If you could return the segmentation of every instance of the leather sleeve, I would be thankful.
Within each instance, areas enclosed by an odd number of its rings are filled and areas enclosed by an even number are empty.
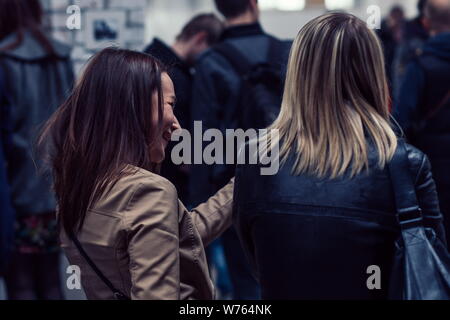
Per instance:
[[[190,213],[193,219],[197,229],[202,239],[204,246],[208,245],[212,242],[231,226],[232,222],[232,209],[234,185],[234,177],[229,183],[206,202],[193,209]]]
[[[432,176],[431,165],[426,155],[425,155],[418,151],[413,150],[410,154],[410,158],[417,164],[419,168],[417,172],[416,180],[415,184],[419,205],[421,207],[424,219],[425,227],[433,228],[435,231],[437,236],[446,244],[445,228],[444,230],[443,217],[440,210],[438,197],[435,183]]]
[[[128,204],[124,217],[127,229],[128,245],[130,260],[130,269],[132,285],[131,294],[131,299],[156,300],[179,300],[180,294],[179,253],[178,202],[176,188],[169,182],[159,178],[158,181],[141,184],[134,193]]]

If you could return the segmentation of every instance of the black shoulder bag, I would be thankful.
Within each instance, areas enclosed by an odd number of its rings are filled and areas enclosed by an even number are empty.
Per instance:
[[[397,242],[389,290],[389,298],[393,300],[450,300],[450,256],[444,244],[436,235],[433,229],[424,228],[422,211],[419,205],[412,177],[409,168],[409,160],[404,140],[399,140],[399,145],[393,159],[388,166],[394,191],[397,210],[397,218],[401,231],[401,236]]]
[[[83,257],[97,275],[112,292],[116,300],[131,300],[130,298],[114,287],[114,286],[106,277],[88,255],[75,235],[70,235],[70,238],[73,242]]]

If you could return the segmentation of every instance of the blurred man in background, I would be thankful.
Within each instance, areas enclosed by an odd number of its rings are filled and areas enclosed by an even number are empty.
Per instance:
[[[404,40],[405,32],[405,22],[404,9],[400,6],[394,6],[391,10],[388,17],[382,21],[381,29],[377,31],[378,34],[383,44],[386,63],[386,67],[388,78],[392,84],[393,70],[393,66],[395,57],[398,49]]]
[[[290,45],[279,40],[265,33],[259,22],[260,11],[256,0],[215,0],[216,7],[226,20],[226,28],[221,38],[220,44],[205,53],[198,61],[195,73],[192,105],[193,111],[193,121],[202,121],[203,131],[211,128],[220,129],[225,136],[226,129],[238,129],[239,125],[239,119],[245,110],[240,100],[248,95],[243,86],[245,76],[239,68],[240,64],[251,68],[260,64],[280,64],[279,69],[285,68]],[[251,273],[234,228],[232,228],[224,234],[222,240],[226,259],[233,287],[233,299],[241,300],[252,299],[260,299],[259,287]],[[234,174],[234,167],[216,164],[211,166],[205,165],[194,165],[191,182],[192,201],[194,205],[202,202],[226,184]],[[253,114],[254,118],[259,114]],[[277,53],[276,47],[280,48]]]
[[[185,25],[173,44],[169,46],[156,37],[151,44],[145,50],[145,52],[152,55],[158,59],[169,68],[169,72],[175,87],[177,101],[174,113],[183,129],[190,129],[191,115],[192,72],[192,68],[198,56],[218,41],[223,30],[223,23],[213,14],[201,14],[196,16]],[[172,182],[177,188],[179,197],[184,203],[188,203],[188,188],[189,170],[186,165],[178,166],[174,165],[168,156],[162,167],[162,175]],[[173,145],[169,147],[168,155],[173,146]]]
[[[425,16],[425,6],[428,0],[418,0],[418,9],[419,15],[415,18],[405,23],[402,29],[403,31],[403,36],[401,41],[399,42],[393,57],[393,61],[389,61],[390,63],[389,67],[391,71],[389,75],[392,86],[394,99],[398,99],[399,92],[401,83],[405,77],[406,69],[410,62],[414,59],[417,54],[420,54],[424,44],[429,38],[428,21]]]
[[[425,10],[425,18],[430,27],[432,37],[428,41],[409,66],[401,90],[396,110],[396,118],[412,142],[426,153],[430,159],[433,169],[433,173],[437,186],[441,207],[445,222],[448,242],[450,238],[450,0],[428,0]]]
[[[4,87],[10,105],[11,117],[9,125],[11,129],[11,150],[8,154],[8,175],[11,188],[12,205],[16,214],[13,250],[5,278],[8,300],[58,300],[63,298],[59,268],[60,251],[58,241],[56,214],[56,204],[49,179],[38,172],[37,168],[43,165],[42,161],[34,155],[34,143],[41,124],[48,120],[70,92],[73,82],[73,70],[70,57],[71,48],[47,36],[42,27],[44,13],[38,0],[0,0],[0,64],[4,72]]]

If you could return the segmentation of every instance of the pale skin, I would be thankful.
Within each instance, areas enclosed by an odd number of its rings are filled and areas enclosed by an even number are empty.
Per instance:
[[[191,65],[195,63],[196,58],[203,52],[209,48],[210,46],[207,41],[207,33],[203,31],[196,34],[187,40],[177,40],[172,46],[173,51],[184,61]]]
[[[156,140],[150,152],[151,162],[158,164],[162,163],[165,158],[165,150],[169,142],[174,131],[181,128],[179,123],[173,112],[174,110],[176,99],[174,85],[171,79],[167,73],[163,73],[161,77],[161,83],[163,99],[163,110],[162,129],[161,133],[156,135]],[[152,123],[153,127],[158,127],[158,97],[156,92],[153,96],[152,106],[153,110],[153,116]]]

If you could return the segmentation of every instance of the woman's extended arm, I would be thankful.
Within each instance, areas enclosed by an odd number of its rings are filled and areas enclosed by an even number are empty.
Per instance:
[[[190,213],[193,219],[197,229],[202,239],[204,246],[206,246],[212,242],[231,226],[232,222],[232,209],[234,185],[234,177],[229,183],[206,202],[193,209]],[[182,208],[185,210],[184,205]]]

